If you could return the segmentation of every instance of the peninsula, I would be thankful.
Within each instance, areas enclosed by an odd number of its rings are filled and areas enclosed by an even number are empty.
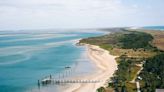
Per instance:
[[[101,48],[108,51],[111,55],[118,56],[118,57],[114,59],[117,61],[117,68],[118,68],[114,73],[112,77],[110,76],[108,77],[108,81],[106,86],[102,85],[96,90],[99,92],[112,92],[112,90],[116,92],[135,92],[139,91],[146,92],[155,92],[156,89],[159,89],[164,88],[164,61],[163,63],[164,57],[164,33],[163,31],[159,31],[147,30],[139,29],[119,28],[120,31],[114,32],[110,32],[112,33],[103,36],[87,38],[80,40],[79,44],[80,43],[83,44],[87,44],[99,46]],[[104,31],[108,31],[107,29]]]

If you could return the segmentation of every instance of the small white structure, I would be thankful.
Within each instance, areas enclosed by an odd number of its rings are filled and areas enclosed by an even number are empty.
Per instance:
[[[142,80],[142,78],[140,76],[136,77],[140,80]]]

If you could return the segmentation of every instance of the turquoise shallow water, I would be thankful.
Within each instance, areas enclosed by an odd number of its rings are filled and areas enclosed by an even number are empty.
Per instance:
[[[76,74],[90,73],[93,68],[92,64],[89,64],[89,59],[85,56],[82,54],[86,51],[84,47],[79,47],[75,46],[75,40],[82,38],[96,36],[105,34],[102,32],[98,32],[94,31],[92,32],[74,31],[70,32],[66,32],[62,31],[64,32],[56,32],[50,33],[38,32],[34,33],[30,32],[22,34],[17,33],[13,32],[0,32],[0,92],[25,92],[30,91],[37,86],[37,80],[40,79],[45,76],[50,75],[48,74],[56,75],[64,71],[63,67],[77,64],[81,65],[78,67],[84,67],[85,65],[85,69],[83,69],[79,68],[79,70],[77,70]],[[90,71],[86,70],[87,69],[91,70]]]
[[[142,28],[146,29],[157,30],[164,30],[164,26],[147,26]]]

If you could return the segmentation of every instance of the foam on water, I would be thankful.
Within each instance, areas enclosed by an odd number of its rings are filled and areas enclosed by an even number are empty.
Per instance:
[[[10,58],[13,56],[8,56],[6,57],[11,57],[6,60],[3,59],[3,62],[0,62],[0,66],[3,65],[9,65],[19,63],[27,60],[30,59],[30,56],[26,55],[26,56],[19,55],[22,57],[14,58]],[[14,56],[16,56],[15,54]],[[0,58],[1,58],[1,57],[0,56]]]
[[[33,35],[30,37],[25,38],[21,39],[19,38],[15,39],[5,40],[0,41],[1,42],[13,42],[24,41],[28,41],[32,40],[30,41],[35,40],[40,40],[49,39],[63,37],[72,37],[77,35],[66,35],[62,34],[61,36],[61,34],[59,35],[60,34],[56,35],[58,34],[53,35],[52,34],[50,35],[51,34],[47,35],[40,34],[42,35]]]

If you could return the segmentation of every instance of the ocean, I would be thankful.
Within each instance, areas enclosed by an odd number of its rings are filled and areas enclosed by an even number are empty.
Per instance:
[[[164,26],[144,26],[146,27],[141,27],[145,29],[158,30],[164,30]]]
[[[98,36],[105,34],[104,32],[93,30],[79,30],[71,31],[65,30],[67,31],[53,30],[48,31],[46,30],[39,31],[31,30],[20,30],[18,31],[0,31],[0,92],[41,92],[42,89],[51,90],[52,87],[57,92],[57,86],[49,87],[37,88],[37,81],[51,74],[54,77],[56,77],[65,71],[64,67],[69,66],[76,68],[74,72],[69,76],[75,76],[85,74],[83,75],[88,74],[94,71],[95,67],[90,61],[86,54],[85,55],[86,50],[84,46],[77,46],[75,45],[78,40],[82,38],[84,38]]]

